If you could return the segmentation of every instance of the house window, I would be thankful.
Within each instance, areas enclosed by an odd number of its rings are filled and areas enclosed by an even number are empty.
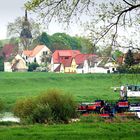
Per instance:
[[[69,57],[65,57],[65,59],[69,59]]]
[[[47,55],[49,53],[47,51],[43,51],[43,55]]]

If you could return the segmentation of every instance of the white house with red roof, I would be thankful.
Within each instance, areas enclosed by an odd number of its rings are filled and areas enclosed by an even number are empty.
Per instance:
[[[97,66],[98,60],[98,56],[95,54],[80,54],[76,56],[75,59],[77,65],[76,72],[77,73],[92,73],[92,68]]]
[[[73,69],[72,70],[71,64],[74,64],[71,62],[75,61],[72,59],[75,58],[76,54],[77,55],[82,53],[78,50],[57,50],[53,53],[51,61],[51,71],[54,72],[64,72],[73,73],[77,71]]]
[[[48,56],[49,57],[51,53],[50,49],[44,45],[38,45],[32,50],[25,50],[23,51],[22,56],[25,60],[27,63],[31,63],[35,62],[39,64],[43,64],[44,62],[44,58]]]

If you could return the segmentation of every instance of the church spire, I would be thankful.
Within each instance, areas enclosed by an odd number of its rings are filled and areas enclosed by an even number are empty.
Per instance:
[[[25,15],[24,19],[22,23],[22,29],[20,35],[21,41],[23,45],[23,46],[26,50],[30,45],[32,39],[31,28],[30,24],[28,20],[27,12],[27,8],[25,11]]]
[[[25,21],[28,21],[27,10],[26,8],[25,13]]]

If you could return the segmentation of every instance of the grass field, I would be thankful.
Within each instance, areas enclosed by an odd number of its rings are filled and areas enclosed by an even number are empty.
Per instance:
[[[131,75],[101,74],[87,74],[83,75],[79,74],[64,74],[44,73],[0,73],[0,97],[5,103],[7,108],[10,108],[14,104],[17,99],[31,96],[35,96],[49,89],[57,88],[62,90],[73,95],[76,101],[80,102],[83,101],[92,101],[96,99],[103,99],[113,101],[113,100],[117,100],[119,97],[119,93],[114,93],[112,88],[110,87],[119,86],[126,83],[131,84],[140,84],[140,75]]]
[[[79,123],[64,125],[49,125],[51,126],[44,125],[24,126],[15,126],[5,127],[7,126],[0,127],[0,140],[139,140],[140,138],[140,123],[135,122],[123,123],[106,123],[100,122],[102,123]]]

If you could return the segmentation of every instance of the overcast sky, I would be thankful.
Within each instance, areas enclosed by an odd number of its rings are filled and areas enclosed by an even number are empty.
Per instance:
[[[22,16],[20,17],[24,16],[24,3],[28,0],[1,0],[0,9],[0,39],[2,39],[6,38],[6,32],[8,31],[6,31],[8,23],[9,22],[13,22],[17,17]],[[48,34],[52,34],[56,32],[64,32],[63,28],[62,30],[62,24],[61,26],[56,23],[52,23],[49,28],[49,30],[47,30]],[[82,32],[80,28],[78,30],[78,26],[77,25],[73,25],[75,26],[71,26],[73,27],[66,31],[64,31],[71,35],[80,34]],[[30,16],[27,16],[32,18],[35,16],[31,14],[28,15]]]
[[[0,39],[6,38],[6,30],[8,22],[13,22],[15,18],[19,16],[23,16],[24,14],[23,3],[27,0],[1,0],[0,9]]]

